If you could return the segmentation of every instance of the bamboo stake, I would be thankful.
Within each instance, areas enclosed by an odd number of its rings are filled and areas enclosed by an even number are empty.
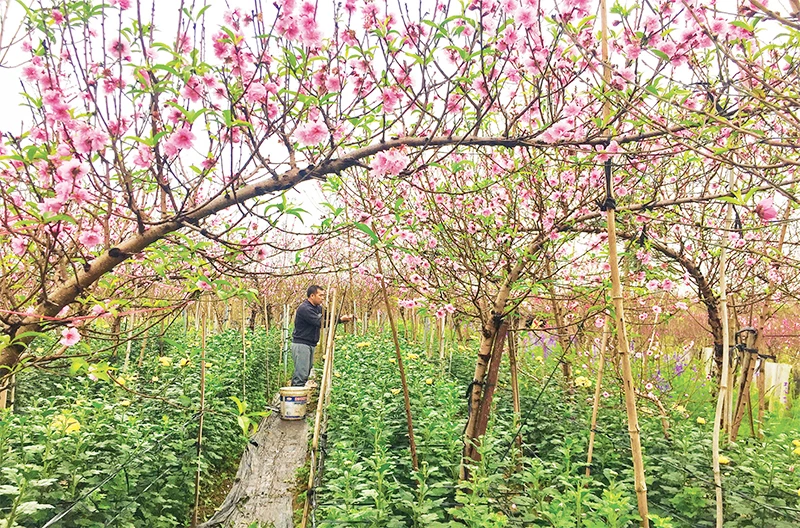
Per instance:
[[[128,318],[127,327],[127,332],[126,353],[122,368],[123,372],[127,372],[129,365],[132,348],[133,328],[135,320],[135,311],[132,310]],[[134,298],[138,298],[138,288],[134,288]]]
[[[738,394],[736,414],[731,426],[730,441],[735,441],[743,416],[745,404],[749,406],[751,430],[754,437],[752,406],[750,400],[750,389],[755,370],[756,358],[751,353],[746,356],[749,360],[749,368],[745,370],[744,363],[742,370],[743,381],[740,385]],[[769,317],[769,304],[775,291],[775,280],[770,278],[766,292],[766,297],[760,308],[758,327],[756,331],[755,341],[752,345],[748,342],[747,347],[757,350],[763,347],[763,333]],[[783,220],[781,227],[776,251],[777,255],[782,255],[782,250],[786,237],[788,222],[791,215],[792,208],[787,206],[784,211]],[[759,414],[759,420],[763,419],[763,414]]]
[[[601,391],[604,366],[604,359],[606,351],[608,339],[610,332],[610,317],[606,312],[602,333],[597,377],[593,403],[589,441],[587,458],[586,477],[590,477],[595,436]]]
[[[290,312],[290,308],[288,304],[285,304],[284,307],[285,310],[284,315],[284,321],[283,326],[284,338],[282,352],[282,358],[284,374],[284,379],[288,378],[288,362],[289,340],[289,332]]]
[[[712,436],[712,458],[714,477],[716,488],[716,528],[723,528],[723,504],[722,483],[719,459],[719,446],[721,425],[728,390],[729,370],[729,350],[730,342],[726,274],[728,238],[726,237],[721,245],[719,270],[720,278],[719,284],[720,294],[720,309],[723,328],[723,349],[722,368]],[[732,222],[732,204],[728,203],[727,207],[724,234],[729,232]],[[734,183],[734,172],[729,170],[729,187],[732,191]]]
[[[517,336],[520,322],[519,318],[515,318],[511,334],[508,341],[508,351],[510,367],[513,409],[513,427],[515,431],[519,429],[519,425],[521,418],[521,406],[519,390],[517,357],[518,343]],[[521,435],[516,435],[515,442],[519,449],[521,446]]]
[[[438,330],[438,336],[439,358],[441,363],[443,363],[445,356],[445,329],[447,314],[446,314],[441,318]]]
[[[9,394],[7,401],[0,408],[9,408],[13,414],[15,410],[16,392],[16,374],[12,374],[10,381]]]
[[[755,345],[757,338],[757,331],[754,329],[743,329],[742,332],[748,331],[745,343],[745,348],[742,358],[742,367],[735,413],[730,427],[729,438],[729,442],[734,442],[737,437],[739,428],[745,412],[745,408],[748,404],[750,399],[750,390],[756,363],[756,357],[752,351],[756,350]]]
[[[195,301],[196,305],[195,316],[194,320],[195,324],[195,331],[196,333],[200,331],[201,317],[201,304],[203,304],[198,301]]]
[[[632,371],[630,363],[630,352],[624,317],[624,308],[618,263],[615,218],[615,207],[606,207],[609,255],[609,262],[611,269],[612,290],[611,294],[613,303],[618,346],[621,362],[623,382],[634,473],[634,484],[637,497],[637,504],[642,527],[649,528],[647,493],[638,419]],[[601,44],[603,67],[604,90],[607,90],[611,79],[611,72],[609,60],[607,6],[606,0],[600,0],[602,32],[602,40]],[[606,125],[610,119],[610,104],[607,97],[603,104],[603,120]],[[613,179],[608,180],[608,200],[613,199]],[[610,161],[607,161],[606,170],[611,171]]]
[[[200,370],[200,400],[199,423],[197,443],[197,468],[195,478],[195,498],[191,524],[192,528],[196,527],[198,523],[200,492],[201,462],[202,446],[202,439],[204,422],[205,390],[205,368],[206,346],[206,313],[204,310],[203,315],[203,320],[201,324],[201,347]]]
[[[766,358],[760,358],[756,369],[758,397],[758,409],[756,427],[757,425],[757,435],[759,438],[763,436],[763,432],[761,429],[767,404],[766,399],[765,374],[765,368]]]
[[[242,297],[241,304],[241,327],[242,349],[243,362],[242,379],[242,400],[246,402],[246,383],[247,361],[245,322],[245,299]]]
[[[378,271],[380,278],[380,284],[384,302],[387,312],[387,316],[392,333],[396,360],[398,366],[404,398],[404,402],[412,463],[412,467],[414,471],[418,470],[418,463],[411,410],[410,405],[410,398],[397,331],[392,308],[388,295],[380,257],[376,248],[375,254]]]
[[[335,332],[335,314],[337,298],[337,293],[334,287],[332,294],[332,299],[329,311],[330,316],[328,320],[328,330],[325,342],[325,348],[323,368],[323,372],[320,383],[315,416],[315,421],[310,458],[310,467],[306,500],[304,506],[301,528],[306,528],[310,511],[311,493],[313,487],[319,449],[319,442],[323,412],[323,408],[331,378],[332,370],[332,358],[333,336]]]

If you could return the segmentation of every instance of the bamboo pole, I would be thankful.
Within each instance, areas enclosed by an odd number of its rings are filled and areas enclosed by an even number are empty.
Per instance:
[[[9,395],[7,400],[1,408],[9,408],[12,413],[15,411],[16,393],[17,384],[16,379],[16,374],[12,374],[10,380]]]
[[[750,390],[756,363],[756,358],[755,353],[757,350],[755,344],[758,332],[754,329],[744,328],[742,332],[747,331],[747,336],[745,340],[745,349],[742,356],[742,366],[735,412],[730,428],[729,437],[729,442],[733,442],[737,439],[738,431],[740,426],[750,399]]]
[[[135,321],[135,311],[132,310],[128,318],[126,331],[127,335],[126,350],[125,358],[123,364],[122,372],[127,372],[129,366],[132,347],[133,332],[133,328]],[[134,288],[134,298],[138,298],[138,288]]]
[[[610,160],[605,164],[607,181],[607,201],[606,205],[609,257],[612,286],[611,294],[613,303],[618,346],[620,357],[633,465],[634,473],[634,485],[637,497],[637,504],[642,527],[649,528],[649,522],[646,485],[633,378],[630,362],[630,352],[624,317],[624,308],[618,263],[615,216],[615,206],[613,202],[613,180],[611,176],[611,165]],[[611,77],[611,70],[609,61],[607,0],[600,0],[600,7],[602,31],[601,44],[603,67],[604,91],[609,88]],[[603,104],[603,123],[607,126],[610,119],[610,104],[607,97]]]
[[[282,351],[282,357],[284,376],[285,380],[288,376],[288,363],[289,341],[289,327],[291,311],[289,305],[285,303],[284,307],[285,311],[284,316],[283,330],[284,334],[284,339]]]
[[[716,493],[716,528],[723,528],[723,504],[722,483],[719,459],[719,445],[721,428],[728,389],[729,371],[729,351],[730,341],[726,275],[728,239],[727,234],[731,227],[733,205],[728,202],[727,207],[724,232],[725,237],[721,245],[719,270],[720,278],[719,282],[720,308],[723,330],[723,345],[722,370],[720,378],[720,383],[712,435],[712,460]],[[731,191],[734,184],[734,172],[729,170],[729,187]]]
[[[588,448],[587,459],[587,465],[585,474],[588,478],[591,473],[591,467],[598,414],[604,368],[604,359],[606,352],[607,344],[610,333],[610,317],[606,312],[602,333],[599,358],[598,370],[594,395]]]
[[[247,365],[246,337],[245,326],[245,299],[242,297],[241,304],[241,327],[242,349],[243,364],[242,375],[242,401],[246,401],[246,387]]]
[[[447,314],[442,317],[438,326],[438,344],[440,364],[441,362],[443,364],[445,357],[445,327],[447,318]]]
[[[332,376],[332,358],[333,338],[335,331],[335,315],[337,299],[337,293],[335,287],[332,292],[332,299],[329,311],[327,339],[325,340],[323,370],[320,382],[315,417],[315,421],[310,458],[310,467],[306,500],[304,506],[301,528],[306,528],[310,511],[311,494],[313,487],[319,449],[319,440],[320,436],[324,405],[327,395],[329,386]]]
[[[508,339],[508,351],[510,367],[511,386],[512,390],[513,416],[513,427],[515,431],[519,431],[519,426],[521,419],[521,406],[519,389],[517,357],[518,343],[518,333],[520,318],[515,318],[512,327],[512,331]],[[521,446],[521,435],[518,434],[514,440],[519,449]]]
[[[204,310],[203,315],[203,320],[201,323],[201,346],[200,369],[200,401],[199,422],[197,442],[197,468],[195,476],[195,497],[194,506],[191,523],[192,528],[196,527],[198,523],[200,492],[201,462],[202,446],[202,439],[204,422],[205,402],[205,368],[206,346],[206,313]]]
[[[375,254],[378,271],[380,278],[380,285],[389,323],[391,329],[395,352],[396,361],[398,366],[404,398],[404,403],[409,439],[409,444],[412,461],[412,467],[414,471],[418,470],[418,461],[414,436],[412,415],[410,405],[410,398],[397,331],[392,308],[388,295],[380,257],[376,248]]]
[[[746,356],[749,360],[749,364],[746,370],[743,364],[742,373],[742,381],[739,387],[736,412],[731,426],[730,441],[735,441],[743,416],[745,404],[749,407],[751,430],[756,437],[753,427],[753,414],[750,399],[750,389],[754,375],[757,359],[752,351]],[[757,351],[763,347],[763,335],[769,316],[769,305],[775,291],[775,280],[770,278],[766,292],[766,297],[759,311],[758,327],[755,331],[755,340],[752,344],[748,341],[747,347]],[[783,220],[781,227],[776,251],[777,255],[782,255],[782,251],[785,240],[792,208],[787,206],[784,211]],[[763,418],[763,412],[759,406],[759,423]],[[759,404],[763,402],[763,396],[760,391]]]

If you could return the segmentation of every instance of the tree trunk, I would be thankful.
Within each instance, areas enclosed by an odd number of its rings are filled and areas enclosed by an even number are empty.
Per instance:
[[[480,455],[478,452],[478,446],[482,437],[485,433],[487,428],[492,403],[498,377],[499,369],[502,359],[502,354],[508,329],[507,323],[503,322],[495,334],[489,366],[485,381],[483,384],[483,394],[475,421],[475,428],[473,436],[473,443],[467,451],[467,458],[476,461],[480,461]],[[468,471],[466,471],[467,478],[469,478]]]

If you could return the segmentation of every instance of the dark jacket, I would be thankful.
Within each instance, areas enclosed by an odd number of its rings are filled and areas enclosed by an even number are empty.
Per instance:
[[[319,339],[322,320],[322,306],[315,306],[306,299],[298,308],[296,312],[294,328],[292,336],[292,342],[309,345],[313,347],[316,346]]]

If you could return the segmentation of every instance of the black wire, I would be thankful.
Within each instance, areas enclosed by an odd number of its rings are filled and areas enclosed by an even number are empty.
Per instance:
[[[566,347],[556,363],[542,388],[531,406],[521,418],[519,427],[509,443],[504,454],[500,459],[500,464],[504,461],[508,455],[517,437],[519,437],[524,426],[531,413],[535,408],[552,380],[556,372],[563,362],[571,347]]]
[[[140,493],[126,503],[124,505],[114,517],[104,523],[104,526],[109,526],[109,524],[115,520],[133,503],[147,491],[159,480],[166,474],[170,472],[173,472],[184,469],[180,466],[172,468],[169,468],[161,472],[155,479],[151,480],[146,487],[142,489]]]
[[[674,463],[664,458],[661,458],[656,455],[647,455],[651,458],[667,464],[676,469],[681,470],[698,480],[711,485],[715,488],[720,487],[723,493],[727,493],[734,494],[746,500],[780,515],[787,519],[797,522],[800,526],[800,516],[796,517],[779,510],[785,510],[793,512],[800,513],[800,509],[793,508],[786,506],[774,506],[760,501],[734,489],[727,489],[713,481],[694,472],[685,467]],[[606,432],[595,428],[595,431],[607,437],[613,441],[618,441],[623,439],[623,435],[619,435],[615,438],[612,434]],[[631,452],[631,448],[625,443],[621,443],[622,447]],[[768,495],[760,495],[757,497],[766,498],[771,497]]]
[[[40,528],[49,528],[64,517],[80,503],[115,477],[133,461],[145,444],[145,440],[143,440],[139,447],[130,454],[127,460],[122,463],[118,468],[105,479],[82,495],[82,496],[71,504],[64,510],[52,518]],[[151,446],[148,450],[143,452],[146,453],[151,451],[162,444],[166,440],[179,430],[175,429],[160,440]],[[186,426],[193,422],[199,417],[201,413],[197,413],[188,421],[180,426],[182,431]]]

